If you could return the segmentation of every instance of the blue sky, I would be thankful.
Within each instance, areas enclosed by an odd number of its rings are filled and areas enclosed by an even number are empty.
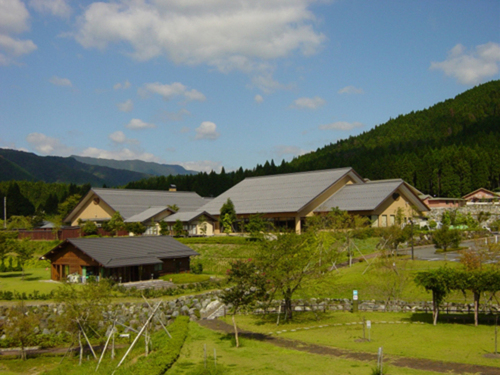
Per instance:
[[[423,0],[417,1],[371,0],[118,0],[101,2],[68,0],[0,0],[0,147],[30,151],[40,155],[68,156],[72,154],[121,160],[134,159],[181,165],[197,171],[250,168],[272,159],[277,164],[341,139],[366,131],[399,115],[427,108],[477,85],[500,77],[500,0]]]

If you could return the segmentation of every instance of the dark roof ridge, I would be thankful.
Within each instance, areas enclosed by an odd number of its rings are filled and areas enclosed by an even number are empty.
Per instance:
[[[247,180],[252,179],[256,179],[273,177],[280,176],[290,176],[302,174],[311,174],[325,172],[330,172],[344,170],[353,170],[353,168],[351,167],[344,167],[342,168],[326,169],[307,171],[298,172],[286,173],[281,173],[269,175],[259,176],[246,177],[245,179]]]
[[[97,193],[98,190],[105,191],[110,191],[110,190],[114,191],[118,191],[122,192],[123,191],[130,192],[134,191],[135,192],[149,192],[156,193],[154,192],[165,193],[173,193],[177,194],[181,193],[186,194],[195,194],[199,195],[199,194],[193,191],[179,191],[159,190],[138,189],[128,189],[108,188],[94,188],[94,187],[90,189]]]

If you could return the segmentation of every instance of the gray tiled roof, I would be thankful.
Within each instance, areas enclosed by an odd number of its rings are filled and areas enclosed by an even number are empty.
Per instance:
[[[158,214],[167,210],[168,210],[168,207],[162,206],[160,207],[153,207],[149,208],[142,212],[136,215],[134,215],[125,220],[124,221],[124,222],[129,223],[139,222],[141,223],[147,221]]]
[[[138,236],[136,237],[121,237],[68,239],[67,242],[73,245],[92,258],[103,266],[109,268],[138,265],[155,264],[161,263],[161,259],[178,258],[199,255],[199,254],[187,246],[168,236]],[[45,255],[49,260],[61,245],[55,248]]]
[[[175,222],[179,220],[183,222],[189,222],[203,215],[209,219],[214,220],[214,218],[209,214],[205,211],[196,211],[194,212],[177,212],[163,219],[163,221],[168,222]]]
[[[234,205],[237,214],[269,213],[280,212],[297,212],[316,197],[344,176],[349,173],[362,182],[361,178],[350,168],[336,169],[268,176],[247,178],[201,208],[213,215],[218,215],[223,204],[230,198]]]
[[[208,200],[206,200],[194,192],[179,192],[142,190],[93,188],[92,190],[105,202],[116,211],[119,211],[121,215],[125,220],[135,215],[141,214],[149,208],[158,207],[166,207],[170,205],[177,205],[180,211],[194,211],[208,202]]]
[[[405,182],[399,179],[397,180],[373,181],[362,184],[350,184],[345,186],[336,193],[315,210],[317,212],[325,212],[329,211],[333,208],[337,207],[341,210],[352,211],[370,211],[375,209],[401,186]]]

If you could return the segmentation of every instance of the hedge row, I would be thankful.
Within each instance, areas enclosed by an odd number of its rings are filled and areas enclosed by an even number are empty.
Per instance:
[[[135,365],[119,368],[116,374],[125,375],[160,375],[165,373],[175,362],[179,356],[187,335],[188,331],[189,318],[184,316],[179,316],[172,325],[167,328],[172,336],[171,339],[164,330],[159,331],[153,335],[152,339],[153,347],[153,351],[146,357],[141,357]]]

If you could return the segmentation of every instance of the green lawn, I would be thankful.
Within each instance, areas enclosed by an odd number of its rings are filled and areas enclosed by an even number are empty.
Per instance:
[[[389,259],[383,262],[377,259],[370,259],[369,263],[363,262],[354,264],[350,267],[339,268],[326,274],[322,278],[310,280],[303,285],[297,292],[293,299],[306,298],[345,298],[352,299],[353,290],[358,290],[359,300],[375,300],[384,301],[397,299],[409,302],[418,301],[432,301],[432,295],[424,289],[416,286],[413,281],[414,275],[418,272],[438,268],[445,265],[452,267],[459,267],[457,262],[444,262],[412,261],[408,258],[399,258],[395,260]],[[466,300],[461,292],[454,292],[447,297],[445,301],[454,302],[472,302],[472,297],[468,295]]]
[[[207,367],[212,370],[214,366],[214,349],[217,357],[217,368],[220,372],[210,372],[212,374],[236,375],[253,374],[265,375],[284,374],[319,375],[327,374],[338,375],[369,375],[376,364],[375,362],[367,362],[343,359],[343,358],[318,355],[286,349],[269,344],[254,340],[244,339],[240,340],[241,347],[235,349],[232,336],[221,334],[202,327],[195,323],[191,323],[188,337],[177,362],[166,374],[171,375],[186,375],[209,374],[209,372],[204,372],[204,359],[205,347],[207,354]],[[439,373],[392,367],[389,365],[389,374],[416,375],[436,375]]]
[[[276,326],[276,316],[261,317],[246,315],[237,316],[237,323],[240,328],[262,333],[279,332],[280,337],[295,339],[311,343],[362,352],[377,353],[379,347],[383,347],[384,353],[388,355],[416,358],[420,358],[500,367],[500,359],[484,358],[485,354],[494,352],[495,327],[490,325],[481,325],[477,327],[464,324],[450,324],[440,323],[436,326],[429,324],[431,314],[392,313],[356,313],[333,312],[320,315],[321,319],[317,322],[314,315],[309,313],[295,315],[293,322]],[[362,321],[364,317],[372,322],[371,334],[371,342],[357,342],[363,335]],[[226,322],[232,324],[228,315]],[[365,331],[365,337],[368,338],[368,331]]]
[[[25,270],[25,280],[22,279],[22,272],[14,272],[0,273],[0,290],[5,291],[17,291],[21,293],[25,292],[26,294],[33,293],[36,289],[41,293],[49,293],[60,285],[60,283],[50,281],[50,267],[45,267],[41,268],[29,268]]]

